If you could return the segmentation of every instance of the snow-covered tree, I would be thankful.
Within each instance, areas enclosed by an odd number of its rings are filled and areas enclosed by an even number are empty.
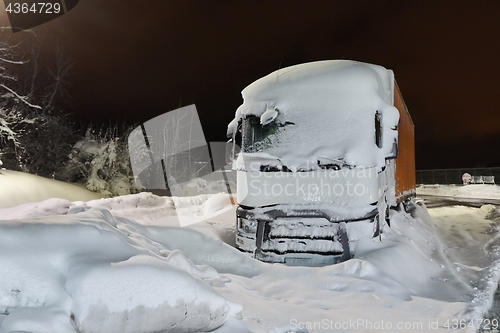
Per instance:
[[[30,97],[19,92],[19,83],[18,76],[20,68],[28,62],[24,58],[19,46],[21,45],[12,43],[4,34],[0,42],[0,162],[7,157],[16,161],[16,164],[21,167],[19,159],[23,151],[22,138],[28,128],[36,122],[36,117],[32,118],[26,117],[25,109],[37,110],[41,110],[40,106],[30,103]]]
[[[128,135],[132,130],[124,126],[113,126],[110,128],[97,130],[91,127],[87,131],[86,136],[75,144],[71,153],[69,161],[67,165],[67,172],[69,180],[84,183],[87,188],[92,191],[101,193],[108,196],[121,195],[140,192],[140,188],[136,185],[130,163],[127,141]]]
[[[48,68],[48,72],[44,73],[40,70],[39,62],[41,51],[41,43],[39,37],[29,31],[23,33],[22,37],[15,41],[10,39],[12,35],[4,34],[0,40],[0,159],[5,168],[24,171],[54,178],[62,168],[71,150],[72,144],[79,139],[76,135],[68,119],[57,112],[56,98],[64,92],[65,77],[72,66],[60,47],[55,48],[53,65]]]
[[[17,41],[9,40],[10,33],[0,36],[0,165],[5,168],[22,171],[63,180],[78,181],[85,184],[91,190],[109,195],[120,195],[138,191],[133,179],[128,152],[126,130],[117,128],[97,131],[90,128],[85,136],[79,135],[74,126],[59,110],[62,98],[67,99],[65,93],[66,79],[72,64],[58,43],[52,55],[52,62],[41,55],[41,40],[33,33],[28,31]]]

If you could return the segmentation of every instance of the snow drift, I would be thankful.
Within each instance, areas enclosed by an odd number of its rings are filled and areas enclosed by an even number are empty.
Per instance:
[[[79,200],[84,201],[101,198],[102,195],[92,192],[82,187],[67,183],[30,174],[8,170],[0,170],[0,208],[12,207],[32,202],[37,202],[53,198],[63,198],[70,201],[75,201]]]
[[[416,206],[411,214],[393,210],[390,225],[380,240],[368,239],[359,243],[357,257],[344,263],[322,267],[290,267],[259,262],[234,249],[234,210],[227,210],[228,200],[221,195],[180,198],[160,197],[147,193],[126,196],[81,202],[54,199],[0,210],[0,325],[0,333],[19,332],[44,333],[107,332],[200,332],[212,330],[217,333],[252,332],[427,332],[450,332],[452,320],[479,319],[490,307],[498,274],[496,258],[490,254],[497,247],[499,231],[491,226],[498,217],[498,208],[487,206],[480,208],[454,207],[431,209]],[[181,228],[176,213],[177,209],[206,219],[202,222]]]
[[[85,332],[179,332],[210,331],[222,325],[228,318],[241,310],[240,306],[226,299],[211,287],[210,283],[224,284],[224,280],[212,267],[197,267],[180,252],[167,250],[161,245],[141,235],[135,228],[133,222],[113,216],[105,209],[78,207],[68,210],[66,215],[56,215],[37,219],[3,221],[0,225],[0,274],[0,313],[7,315],[3,321],[0,332],[25,331],[40,333]],[[69,205],[61,200],[60,204]]]

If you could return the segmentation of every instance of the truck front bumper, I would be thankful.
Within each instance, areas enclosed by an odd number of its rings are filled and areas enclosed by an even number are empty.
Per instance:
[[[237,248],[252,255],[256,259],[266,262],[281,263],[293,265],[315,266],[333,264],[350,259],[355,253],[356,242],[361,238],[371,238],[378,210],[374,207],[359,218],[343,218],[318,209],[307,209],[307,206],[291,208],[283,205],[263,208],[250,208],[239,206],[237,210],[237,233],[236,242]]]

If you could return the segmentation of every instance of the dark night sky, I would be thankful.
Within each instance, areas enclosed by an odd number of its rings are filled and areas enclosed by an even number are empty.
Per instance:
[[[224,141],[227,124],[242,101],[240,91],[253,81],[277,69],[305,62],[329,59],[349,59],[378,64],[393,70],[416,126],[417,169],[434,168],[488,166],[500,166],[500,0],[406,1],[367,1],[363,0],[325,1],[302,0],[298,1],[177,1],[82,0],[69,14],[34,29],[40,35],[59,39],[74,62],[69,89],[74,101],[69,110],[82,119],[92,119],[96,122],[114,121],[141,122],[179,107],[195,103],[201,118],[208,141]]]

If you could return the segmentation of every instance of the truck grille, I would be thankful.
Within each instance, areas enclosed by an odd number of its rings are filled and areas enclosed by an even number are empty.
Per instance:
[[[262,252],[272,252],[276,254],[297,253],[313,253],[325,255],[341,255],[343,251],[338,223],[332,223],[323,218],[308,218],[302,219],[296,218],[278,218],[271,222],[267,222],[265,228],[263,241],[261,247]]]

